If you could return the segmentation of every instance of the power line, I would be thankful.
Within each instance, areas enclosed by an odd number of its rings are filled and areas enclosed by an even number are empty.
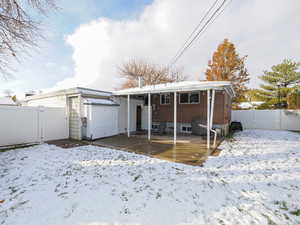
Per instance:
[[[211,24],[213,24],[218,17],[224,12],[227,7],[231,2],[233,0],[229,0],[229,2],[225,5],[221,11],[219,11],[219,13],[214,17],[212,21],[209,22],[207,26],[203,29],[203,31],[197,38],[197,40],[200,36],[201,37]]]
[[[201,28],[194,37],[180,52],[171,63],[170,65],[173,66],[171,65],[175,64],[178,60],[191,45],[197,38],[205,28],[211,21],[212,19],[216,14],[222,7],[225,4],[226,0],[223,0],[222,4],[217,8],[211,16]]]
[[[169,65],[169,67],[170,67],[175,64],[178,60],[184,53],[193,43],[200,35],[204,33],[204,32],[208,27],[210,25],[223,13],[225,9],[229,4],[231,1],[222,9],[222,8],[225,4],[227,1],[228,0],[223,0],[223,1],[221,4],[214,12],[206,22],[197,33],[192,40],[189,41],[188,45],[187,45],[180,51],[179,51],[180,53],[175,55],[175,56]],[[193,33],[195,33],[194,31]],[[187,41],[186,42],[187,44]]]
[[[180,52],[186,45],[188,42],[198,29],[208,15],[211,11],[216,5],[219,0],[215,0],[214,2],[206,12],[203,17],[202,17],[200,21],[188,37],[184,43],[179,49],[175,55],[172,59],[171,62],[175,59]]]

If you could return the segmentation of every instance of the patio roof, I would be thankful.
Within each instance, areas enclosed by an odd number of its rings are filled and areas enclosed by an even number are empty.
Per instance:
[[[182,82],[178,82],[161,84],[157,85],[144,86],[140,88],[133,88],[125,89],[117,91],[114,91],[113,94],[118,96],[125,95],[135,95],[151,93],[151,94],[156,93],[177,92],[187,92],[205,90],[223,90],[227,91],[229,95],[234,96],[234,91],[233,91],[231,83],[226,81],[184,81]]]

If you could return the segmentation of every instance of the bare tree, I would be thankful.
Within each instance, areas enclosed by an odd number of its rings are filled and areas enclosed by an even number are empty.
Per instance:
[[[159,66],[155,64],[151,64],[141,60],[137,61],[136,60],[132,60],[119,67],[122,78],[123,76],[126,80],[122,86],[122,88],[132,88],[138,86],[139,78],[141,78],[144,85],[153,85],[157,84],[173,82],[186,80],[186,77],[183,75],[182,70],[176,69],[171,69],[167,67],[163,66]]]
[[[47,11],[51,9],[56,9],[55,0],[0,0],[0,75],[6,77],[9,73],[10,69],[10,64],[12,60],[18,60],[20,53],[25,51],[28,47],[37,46],[37,40],[42,37],[40,27],[40,23],[32,18],[29,14],[29,12],[36,15],[46,15]]]
[[[13,91],[9,89],[7,89],[3,91],[4,96],[7,97],[12,97],[13,95]]]

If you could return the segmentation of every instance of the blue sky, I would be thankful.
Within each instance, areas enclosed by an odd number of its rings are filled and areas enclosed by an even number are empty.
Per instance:
[[[138,16],[145,6],[153,0],[100,0],[102,1],[92,0],[77,1],[71,0],[58,1],[58,5],[60,9],[51,13],[46,17],[41,19],[42,23],[43,33],[46,39],[40,43],[40,47],[29,52],[30,56],[26,57],[21,63],[14,64],[15,72],[13,76],[6,81],[1,81],[0,96],[4,90],[9,89],[16,93],[21,93],[32,90],[39,90],[54,86],[59,81],[72,76],[73,72],[74,64],[72,60],[72,50],[71,46],[67,45],[65,41],[65,37],[73,32],[79,26],[95,19],[103,17],[119,20],[123,20],[132,19]]]
[[[42,21],[46,40],[41,43],[38,50],[30,50],[31,57],[24,59],[22,63],[16,65],[15,78],[7,81],[1,81],[0,94],[6,89],[10,89],[18,94],[31,90],[37,90],[50,91],[54,89],[62,89],[74,86],[80,86],[93,88],[101,90],[112,90],[119,87],[122,81],[117,67],[132,59],[140,59],[161,65],[167,65],[199,21],[202,16],[215,0],[200,1],[196,0],[84,0],[79,1],[69,0],[59,0],[61,10],[52,13]],[[235,44],[237,52],[242,56],[247,55],[246,65],[251,77],[250,87],[258,87],[261,82],[258,77],[272,66],[281,62],[286,57],[300,62],[300,29],[299,0],[263,0],[240,1],[232,0],[222,15],[218,18],[180,59],[175,66],[182,68],[189,80],[205,79],[204,75],[208,61],[219,44],[226,38]]]

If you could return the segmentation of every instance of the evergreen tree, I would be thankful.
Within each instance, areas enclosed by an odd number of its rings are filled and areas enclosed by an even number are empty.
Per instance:
[[[287,96],[287,101],[289,110],[290,109],[300,109],[300,87],[295,87],[297,88],[293,88],[293,90],[291,90]]]
[[[240,58],[236,51],[234,44],[225,39],[218,47],[216,52],[214,52],[212,59],[208,64],[208,68],[206,71],[206,79],[210,81],[230,81],[232,84],[235,91],[236,96],[233,100],[234,104],[233,106],[238,103],[245,100],[244,95],[247,90],[246,83],[250,80],[248,72],[245,65],[246,56]]]
[[[265,101],[265,104],[270,108],[287,108],[288,104],[287,103],[287,97],[290,92],[300,84],[300,73],[299,69],[300,63],[287,59],[286,59],[280,64],[272,66],[271,71],[264,71],[264,75],[259,78],[265,83],[259,86],[262,88],[258,91],[257,96],[260,100]]]

